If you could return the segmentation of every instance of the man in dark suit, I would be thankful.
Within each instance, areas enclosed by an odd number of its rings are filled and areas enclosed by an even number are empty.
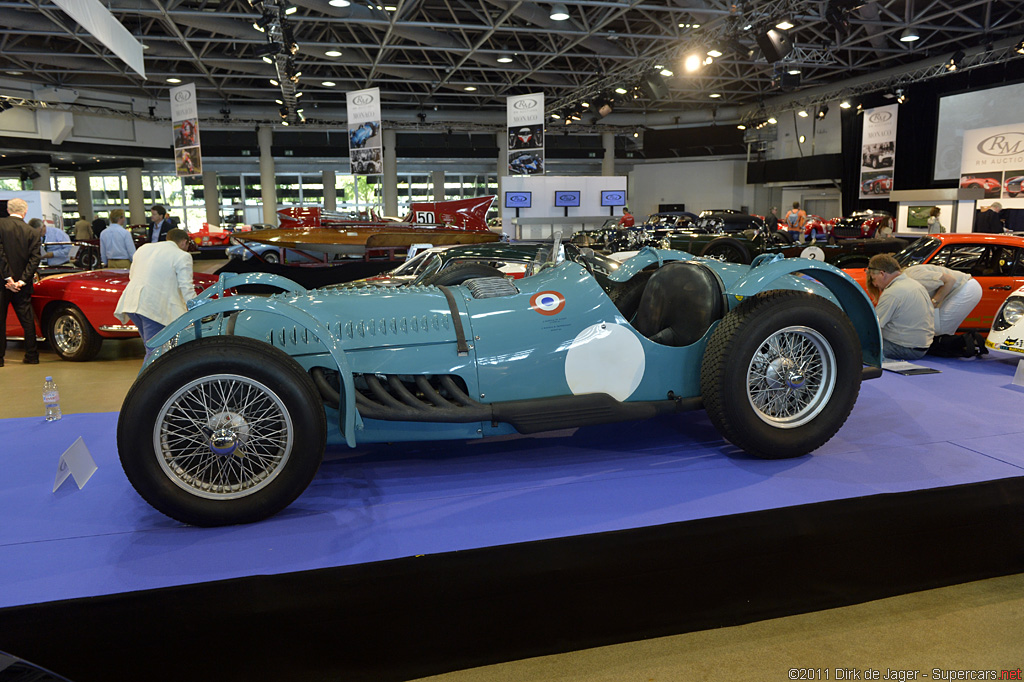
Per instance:
[[[0,282],[3,286],[0,290],[0,367],[2,367],[7,344],[6,325],[9,304],[13,306],[24,332],[25,344],[24,363],[38,364],[39,360],[34,317],[31,305],[32,282],[41,259],[41,232],[29,226],[24,220],[28,208],[25,200],[16,198],[7,202],[8,217],[0,218]]]
[[[148,236],[148,241],[152,243],[166,240],[166,234],[175,227],[173,219],[168,216],[166,208],[159,204],[151,206],[151,221]]]

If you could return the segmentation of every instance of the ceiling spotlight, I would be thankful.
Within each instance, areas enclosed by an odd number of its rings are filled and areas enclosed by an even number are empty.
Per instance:
[[[718,50],[713,48],[713,49],[707,51],[707,55],[710,57],[715,58],[721,57],[723,53],[722,52]]]
[[[262,61],[263,61],[269,64],[273,64],[274,63],[273,59],[269,56],[265,55],[261,57]]]
[[[561,115],[560,114],[556,112],[551,114],[551,118],[556,120],[561,119]]]
[[[496,61],[503,64],[512,63],[514,59],[510,56],[506,55],[501,55],[503,56],[498,57]]]
[[[296,13],[298,8],[295,6],[290,6],[283,12],[287,15],[291,15],[295,13]]]
[[[805,118],[809,116],[808,112],[806,110],[802,110],[798,112],[798,115],[803,118]]]
[[[324,53],[326,57],[340,57],[342,54],[342,52],[338,50],[329,50]]]
[[[639,131],[634,131],[633,133],[633,137],[636,138],[640,137],[639,136]]]
[[[737,129],[741,130],[745,130],[746,129],[746,125],[742,124],[738,124],[737,127]]]
[[[583,101],[582,100],[581,105],[583,108],[589,108],[590,106],[590,102],[588,101]]]
[[[919,40],[920,36],[916,28],[909,27],[904,30],[900,36],[899,40],[902,42],[913,42]]]
[[[692,73],[699,69],[703,61],[699,55],[695,54],[691,54],[685,58],[684,67],[686,72]]]
[[[904,103],[906,99],[903,89],[898,89],[895,91],[897,103],[901,104]]]
[[[279,82],[277,80],[273,79],[269,79],[270,84],[276,87],[277,86],[279,86]]]
[[[845,100],[841,102],[839,106],[843,109],[847,109],[851,108],[851,103],[848,101],[845,101]]]
[[[1024,40],[1022,40],[1018,43],[1017,43],[1014,49],[1016,53],[1024,55]]]
[[[668,77],[672,77],[674,74],[674,72],[666,68],[662,68],[659,72],[661,76]]]
[[[775,27],[780,30],[788,30],[793,28],[795,26],[788,20],[783,20],[777,23]]]
[[[829,110],[827,103],[818,110],[817,115],[817,119],[821,120],[825,118]]]
[[[708,96],[711,98],[720,98],[722,95],[719,93],[712,93]]]
[[[350,0],[329,0],[328,4],[332,6],[341,8],[350,6]]]
[[[336,83],[332,81],[324,81],[320,84],[325,87],[335,87]]]
[[[556,3],[552,5],[551,12],[549,16],[552,21],[566,21],[570,16],[567,8],[564,3]]]
[[[705,65],[709,65],[713,63],[714,58],[710,56],[708,56],[703,60],[703,64]]]
[[[625,88],[621,86],[618,87],[614,89],[614,93],[615,92],[621,95],[627,94],[628,90]]]
[[[946,64],[947,71],[955,71],[960,65],[965,56],[964,50],[959,50],[954,53]]]
[[[767,123],[773,125],[777,123],[777,119],[773,118],[775,117],[770,117],[767,119]]]
[[[800,75],[802,72],[801,68],[797,67],[792,67],[787,70],[788,75]]]
[[[170,83],[174,84],[181,83],[181,79],[174,77],[169,77],[171,78],[167,78],[167,82]]]
[[[464,87],[464,91],[471,92],[475,91],[478,89],[474,86],[469,85],[471,86],[466,86]]]
[[[806,142],[806,136],[804,135],[800,135],[798,139],[799,143],[801,143],[802,144]]]

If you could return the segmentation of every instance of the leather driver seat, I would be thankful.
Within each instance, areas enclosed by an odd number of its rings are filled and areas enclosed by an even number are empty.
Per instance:
[[[702,337],[713,322],[721,318],[724,313],[724,303],[718,279],[710,269],[694,261],[675,261],[666,264],[653,274],[644,289],[633,324],[634,328],[653,342],[668,346],[679,347],[692,344]]]

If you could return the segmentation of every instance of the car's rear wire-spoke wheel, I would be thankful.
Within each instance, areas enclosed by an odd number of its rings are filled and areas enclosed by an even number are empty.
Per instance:
[[[747,396],[757,416],[769,424],[782,428],[794,428],[810,421],[822,411],[835,387],[836,381],[836,361],[831,347],[820,333],[806,326],[794,326],[782,329],[765,339],[750,361],[747,371]]]
[[[127,395],[118,420],[118,452],[127,477],[142,497],[160,512],[185,523],[207,526],[247,523],[266,518],[285,508],[306,489],[320,465],[326,441],[326,418],[319,392],[308,373],[289,355],[265,343],[241,336],[214,336],[186,343],[169,350],[144,370]]]
[[[708,416],[724,438],[746,451],[762,458],[783,458],[801,456],[821,446],[836,433],[848,417],[859,392],[862,362],[860,342],[853,324],[839,307],[819,295],[791,290],[771,290],[746,299],[727,314],[713,332],[701,365],[701,393]]]

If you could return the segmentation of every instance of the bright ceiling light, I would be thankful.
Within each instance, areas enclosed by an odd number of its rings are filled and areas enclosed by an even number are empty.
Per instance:
[[[783,20],[776,24],[776,28],[783,30],[788,30],[793,28],[794,24],[787,20]]]
[[[693,54],[686,57],[684,64],[685,71],[692,73],[698,70],[703,62],[700,56],[696,54]]]
[[[722,95],[719,93],[712,93],[708,96],[711,98],[720,98]]]
[[[717,58],[722,56],[722,52],[716,49],[712,48],[712,49],[707,51],[707,55],[713,58]]]
[[[347,7],[351,5],[350,0],[329,0],[328,4],[335,7]]]
[[[798,67],[793,67],[789,69],[788,69],[787,73],[790,75],[797,75],[801,74],[801,69]]]
[[[809,116],[808,112],[806,110],[802,110],[798,112],[798,115],[803,118],[805,118]]]
[[[615,88],[615,92],[621,95],[622,94],[627,94],[628,90],[625,88],[620,86],[620,87]]]
[[[167,78],[167,82],[170,83],[174,84],[181,83],[181,79],[174,77],[169,77],[171,78]]]
[[[839,106],[844,109],[848,109],[851,108],[851,103],[848,101],[842,101]]]
[[[661,76],[668,77],[672,77],[674,74],[674,72],[666,68],[662,68],[659,72]]]
[[[466,86],[464,87],[464,91],[471,92],[475,91],[478,89],[474,86],[469,85],[471,86]]]
[[[290,6],[285,10],[285,14],[290,16],[296,13],[298,9],[296,6]]]
[[[513,62],[513,58],[512,57],[507,55],[503,55],[503,56],[498,57],[496,61],[499,63],[501,63],[505,64]]]
[[[777,123],[777,119],[776,119],[773,117],[769,117],[766,122],[773,125]]]
[[[570,18],[568,10],[565,4],[561,3],[556,3],[552,5],[551,12],[549,18],[555,21],[564,21]]]
[[[919,40],[920,36],[916,29],[912,27],[909,27],[904,30],[900,36],[899,40],[902,42],[913,42]]]
[[[324,81],[320,84],[325,87],[335,87],[336,83],[332,81]]]
[[[325,52],[325,56],[330,57],[340,57],[342,54],[342,52],[338,50],[329,50]]]

